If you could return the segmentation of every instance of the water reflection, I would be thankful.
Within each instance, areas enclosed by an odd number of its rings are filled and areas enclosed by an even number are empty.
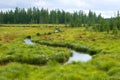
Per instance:
[[[29,39],[25,39],[24,41],[25,43],[30,45],[34,45],[34,43]]]
[[[88,54],[83,53],[72,50],[73,55],[70,57],[67,63],[70,63],[74,61],[76,62],[80,61],[81,62],[86,62],[92,59],[92,56]]]

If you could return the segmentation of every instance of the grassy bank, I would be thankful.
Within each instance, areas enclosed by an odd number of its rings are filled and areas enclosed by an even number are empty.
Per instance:
[[[39,45],[38,44],[30,45],[25,44],[23,39],[18,39],[20,40],[16,40],[10,43],[8,43],[1,45],[0,52],[1,50],[0,57],[0,61],[1,65],[3,62],[3,64],[9,62],[18,62],[23,63],[34,64],[38,65],[45,64],[50,60],[59,62],[61,63],[66,62],[71,54],[70,50],[66,49],[68,48],[63,48],[57,47],[55,48],[47,46]]]

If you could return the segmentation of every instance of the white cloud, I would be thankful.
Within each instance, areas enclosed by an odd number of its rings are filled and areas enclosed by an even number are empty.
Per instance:
[[[100,13],[103,15],[101,16],[107,17],[114,16],[116,11],[120,9],[120,4],[119,6],[120,0],[0,0],[0,10],[13,9],[16,7],[22,8],[37,7],[42,8],[42,7],[50,9],[48,10],[55,9],[61,9],[72,12],[75,11],[83,10],[83,12],[84,10],[87,14],[88,10],[92,9],[91,10],[96,12],[97,14]]]

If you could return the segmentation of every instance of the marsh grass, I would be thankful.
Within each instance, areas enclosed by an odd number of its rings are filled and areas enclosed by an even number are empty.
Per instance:
[[[16,43],[17,42],[13,43],[9,44],[10,43],[3,45],[6,46],[6,50],[4,52],[3,50],[1,55],[0,62],[2,63],[11,62],[15,61],[14,62],[26,63],[31,64],[46,64],[48,60],[55,60],[62,63],[63,62],[67,61],[67,60],[69,57],[71,53],[68,49],[61,48],[57,47],[59,48],[55,48],[47,46],[37,45],[38,44],[34,45],[28,45],[24,43],[21,42],[23,41],[19,41]]]
[[[119,80],[120,71],[119,66],[120,68],[120,45],[120,37],[114,35],[110,32],[108,35],[106,32],[95,32],[90,30],[86,30],[86,29],[82,27],[80,28],[65,28],[63,27],[61,28],[62,32],[58,33],[54,33],[55,28],[51,26],[51,27],[47,28],[41,27],[20,27],[22,26],[30,26],[28,25],[20,25],[21,26],[19,27],[15,27],[16,26],[20,26],[18,25],[9,25],[14,27],[12,27],[0,27],[0,63],[3,63],[10,62],[6,64],[1,66],[0,67],[0,80],[52,80]],[[86,52],[93,55],[93,59],[85,63],[81,62],[75,62],[65,65],[59,63],[63,62],[62,63],[66,61],[68,61],[67,60],[71,54],[71,52],[67,49],[65,47],[74,49],[79,51]],[[24,38],[29,35],[30,35],[32,39],[36,42],[36,46],[33,46],[24,44]],[[7,36],[9,40],[4,43],[1,41],[7,40]],[[42,64],[46,64],[42,66],[39,65]],[[7,32],[7,34],[5,33],[3,32]],[[43,45],[45,44],[46,46]]]

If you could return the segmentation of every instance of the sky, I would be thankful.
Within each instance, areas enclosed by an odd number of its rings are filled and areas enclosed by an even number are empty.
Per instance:
[[[14,9],[13,10],[17,7],[22,8],[27,8],[25,9],[32,7],[37,7],[41,9],[42,8],[48,9],[50,10],[54,10],[58,9],[67,11],[71,12],[78,11],[82,10],[87,14],[89,10],[94,11],[92,12],[96,12],[96,14],[100,14],[100,12],[102,16],[106,18],[108,18],[116,16],[117,12],[120,8],[120,4],[119,6],[120,0],[0,0],[0,10],[4,10],[3,11]]]

